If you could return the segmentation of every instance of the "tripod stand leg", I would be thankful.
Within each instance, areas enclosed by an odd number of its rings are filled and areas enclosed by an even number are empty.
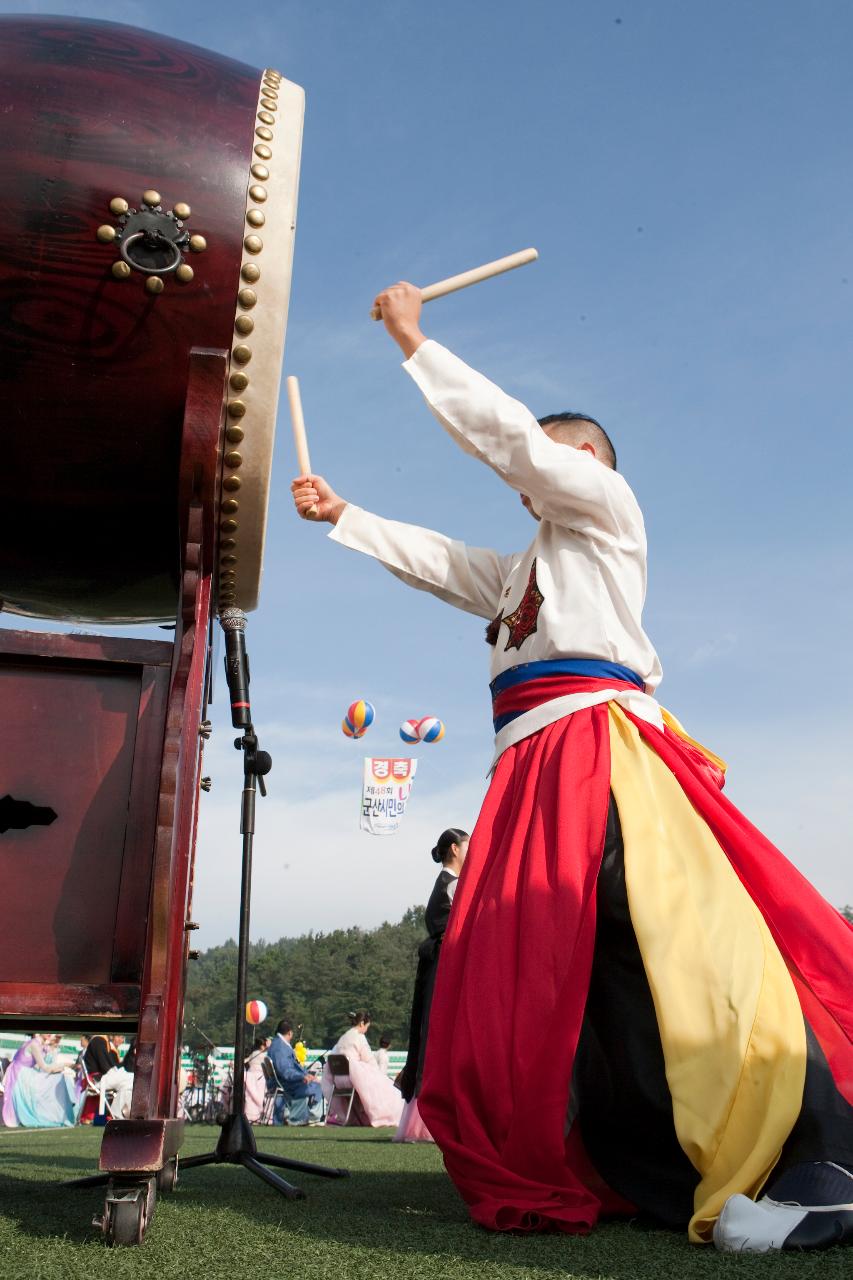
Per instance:
[[[220,1158],[216,1151],[180,1159],[180,1171],[190,1168],[220,1162]]]
[[[245,1168],[252,1172],[262,1180],[281,1192],[288,1200],[305,1199],[305,1192],[266,1168],[260,1161],[253,1156],[246,1154],[241,1157],[241,1162]]]
[[[316,1164],[304,1162],[261,1152],[256,1152],[256,1159],[277,1168],[284,1168],[304,1173],[333,1178],[343,1178],[351,1176],[349,1171],[345,1169],[321,1166]]]

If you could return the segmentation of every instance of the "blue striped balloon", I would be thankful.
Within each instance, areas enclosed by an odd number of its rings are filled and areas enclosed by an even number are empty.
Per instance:
[[[418,720],[409,719],[403,722],[399,731],[401,739],[406,743],[410,745],[416,743],[420,740],[418,732]]]
[[[418,722],[417,731],[420,740],[426,743],[432,743],[440,741],[444,737],[445,731],[445,725],[440,719],[433,717],[425,717]]]

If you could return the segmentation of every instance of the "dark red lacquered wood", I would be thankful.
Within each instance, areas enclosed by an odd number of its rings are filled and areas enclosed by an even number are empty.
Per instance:
[[[142,988],[137,1063],[131,1114],[135,1120],[176,1115],[188,941],[186,926],[189,915],[202,748],[199,727],[203,714],[210,656],[209,633],[214,540],[215,493],[221,460],[218,449],[225,403],[227,352],[198,349],[192,353],[183,428],[181,465],[182,561],[184,568],[162,762],[148,932]]]
[[[252,158],[259,71],[175,40],[121,26],[62,17],[1,17],[0,22],[0,101],[3,107],[0,141],[0,332],[3,409],[0,431],[4,469],[4,534],[0,542],[0,594],[15,609],[44,617],[132,620],[174,617],[180,574],[177,528],[179,459],[189,353],[192,347],[230,348],[240,267],[248,168]],[[99,224],[115,222],[108,201],[119,194],[137,207],[149,187],[160,191],[165,209],[183,200],[193,208],[187,228],[206,237],[208,250],[189,257],[196,276],[187,286],[170,279],[159,297],[146,293],[141,274],[121,283],[110,275],[117,251],[95,240]]]
[[[156,1172],[170,1159],[177,1155],[184,1137],[184,1120],[167,1119],[154,1121],[132,1120],[118,1122],[110,1120],[106,1125],[99,1158],[99,1168],[104,1171],[119,1173],[138,1172]]]
[[[7,1017],[54,1008],[58,1014],[138,1010],[146,921],[145,904],[151,874],[160,759],[167,702],[171,645],[156,643],[69,636],[39,636],[0,632],[0,697],[5,725],[0,740],[0,790],[18,799],[50,808],[58,815],[50,825],[8,831],[0,836],[0,1015]]]
[[[0,1016],[23,1024],[88,1026],[95,1020],[136,1031],[138,1053],[130,1120],[111,1123],[105,1136],[101,1168],[129,1173],[156,1170],[179,1149],[183,1126],[175,1121],[188,943],[187,935],[203,741],[198,731],[206,704],[210,655],[211,577],[214,559],[215,514],[227,372],[226,350],[193,350],[190,358],[180,460],[180,512],[175,531],[183,569],[174,645],[92,637],[0,633],[0,686],[8,731],[0,739],[0,776],[33,805],[52,807],[58,816],[53,824],[0,835],[0,879],[7,890],[0,903]],[[92,859],[75,874],[74,855],[79,850]]]

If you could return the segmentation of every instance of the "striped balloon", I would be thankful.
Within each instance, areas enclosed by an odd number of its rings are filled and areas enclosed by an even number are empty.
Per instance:
[[[420,740],[426,743],[432,743],[440,741],[444,737],[445,731],[445,725],[441,720],[434,717],[425,717],[417,723],[417,733]]]
[[[416,743],[420,740],[418,732],[418,721],[410,719],[403,722],[399,731],[401,739],[408,744],[412,744]]]
[[[246,1003],[245,1012],[246,1021],[253,1025],[257,1025],[266,1020],[268,1013],[267,1005],[262,1001],[258,1000],[251,1000]]]
[[[348,738],[358,739],[363,736],[364,730],[357,731],[347,719],[343,719],[341,726],[342,731]]]
[[[373,706],[369,701],[363,699],[352,702],[346,714],[346,720],[358,736],[369,728],[375,717],[375,711]]]

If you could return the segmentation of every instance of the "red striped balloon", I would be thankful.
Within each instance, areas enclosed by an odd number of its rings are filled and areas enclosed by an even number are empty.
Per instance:
[[[264,1002],[256,999],[247,1001],[245,1012],[246,1021],[253,1025],[257,1025],[266,1020],[268,1013],[268,1008]]]

